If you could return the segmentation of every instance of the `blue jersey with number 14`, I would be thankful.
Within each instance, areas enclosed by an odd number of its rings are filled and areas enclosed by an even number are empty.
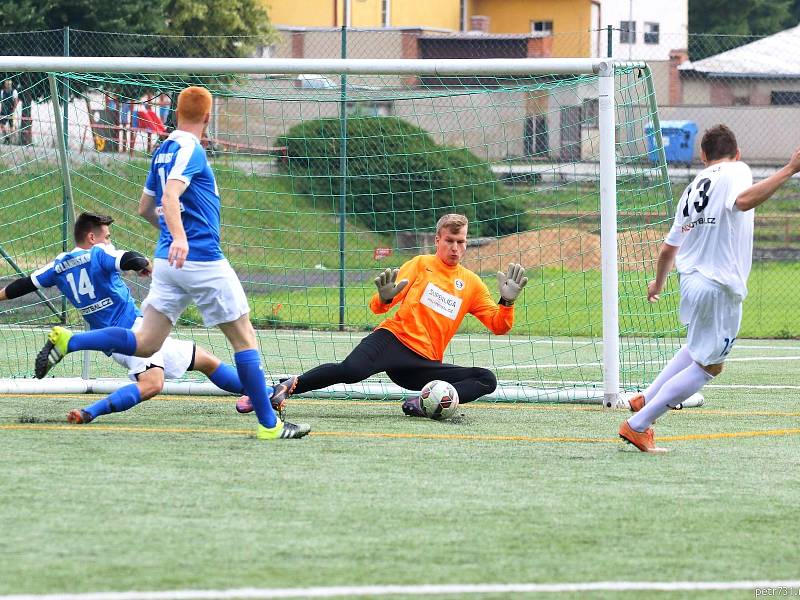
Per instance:
[[[154,257],[167,259],[172,238],[163,215],[162,198],[168,179],[183,181],[187,186],[179,199],[182,222],[189,246],[188,261],[214,261],[224,259],[220,244],[220,199],[214,175],[198,138],[192,134],[181,130],[175,130],[161,145],[154,154],[143,192],[154,197],[161,230]]]
[[[59,254],[54,261],[35,271],[31,275],[32,282],[39,288],[57,287],[71,304],[75,306],[92,329],[116,326],[131,329],[137,317],[141,316],[129,289],[120,276],[120,262],[123,252],[115,249],[110,245],[98,244],[89,249],[76,248],[69,252]]]

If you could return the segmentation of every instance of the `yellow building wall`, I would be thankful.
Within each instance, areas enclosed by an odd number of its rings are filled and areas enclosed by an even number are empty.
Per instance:
[[[487,15],[490,19],[490,33],[529,33],[531,29],[530,21],[553,21],[553,57],[589,57],[591,50],[589,29],[597,29],[598,24],[591,24],[591,0],[472,0],[471,15]]]
[[[275,26],[316,27],[334,27],[334,0],[261,0],[267,12],[271,23]],[[341,16],[337,22],[341,23]],[[339,0],[339,5],[344,0]],[[341,15],[341,5],[339,11]]]
[[[323,27],[342,26],[344,17],[344,5],[346,0],[262,0],[272,24],[276,26]],[[460,22],[460,0],[390,0],[390,27],[424,27],[459,30]],[[351,0],[351,26],[367,28],[382,27],[382,0]],[[334,4],[336,7],[337,15],[335,23],[333,18]]]
[[[457,31],[460,27],[460,0],[391,0],[391,26],[396,27],[423,27],[447,29]],[[353,0],[354,4],[359,0]]]

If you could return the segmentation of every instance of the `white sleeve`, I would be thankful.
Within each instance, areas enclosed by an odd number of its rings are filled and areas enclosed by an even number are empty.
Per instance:
[[[685,189],[676,206],[674,220],[671,228],[664,241],[666,243],[672,246],[680,247],[684,238],[683,229],[686,219],[682,214],[682,208],[687,201],[691,186],[691,182]]]
[[[728,182],[728,194],[725,201],[725,206],[727,210],[733,210],[737,207],[735,203],[739,194],[746,190],[753,185],[753,181],[752,172],[749,166],[743,162],[738,162],[735,169]]]
[[[181,181],[187,185],[190,183],[193,174],[189,168],[191,159],[195,149],[194,144],[182,144],[176,155],[174,164],[168,175],[167,179],[173,179]]]

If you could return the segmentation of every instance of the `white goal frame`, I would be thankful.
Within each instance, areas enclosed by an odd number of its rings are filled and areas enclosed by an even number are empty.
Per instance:
[[[55,90],[55,76],[59,73],[176,73],[209,74],[229,73],[248,74],[294,74],[316,73],[332,75],[374,75],[491,76],[499,74],[521,76],[544,75],[598,75],[601,226],[601,271],[603,326],[603,390],[544,390],[536,388],[536,395],[554,399],[602,403],[607,409],[622,405],[620,381],[619,298],[617,234],[617,194],[615,136],[615,66],[647,67],[645,63],[589,58],[517,59],[384,59],[380,60],[352,59],[196,58],[114,57],[58,57],[0,56],[0,72],[45,72],[49,74],[51,89]],[[0,393],[34,394],[39,393],[108,393],[130,382],[121,379],[107,380],[90,379],[85,368],[83,378],[25,379],[0,379]],[[316,393],[322,395],[407,395],[400,387],[366,384],[333,387]],[[166,382],[165,393],[225,394],[210,383]],[[527,398],[526,387],[497,390],[494,397],[510,400]],[[63,144],[60,119],[56,118],[60,160],[67,177],[68,150]],[[60,114],[57,94],[52,94],[56,117]]]

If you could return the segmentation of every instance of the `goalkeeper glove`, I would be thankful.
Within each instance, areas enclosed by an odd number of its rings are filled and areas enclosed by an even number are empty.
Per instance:
[[[373,280],[378,290],[379,297],[384,304],[389,304],[408,284],[408,279],[403,279],[396,283],[396,281],[399,271],[397,268],[393,269],[388,268]]]
[[[498,284],[501,298],[500,303],[506,306],[511,306],[517,298],[522,290],[528,282],[528,278],[524,276],[525,270],[521,265],[512,263],[508,266],[507,274],[500,271],[497,274]]]

